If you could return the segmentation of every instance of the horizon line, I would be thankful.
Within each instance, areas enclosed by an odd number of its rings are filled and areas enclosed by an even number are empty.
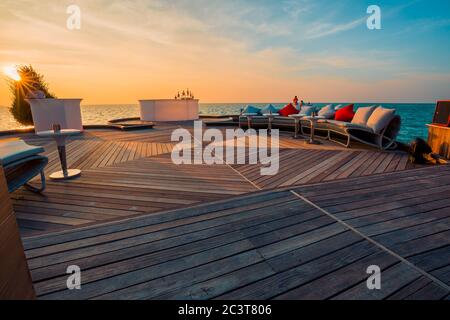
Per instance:
[[[353,104],[365,104],[369,103],[382,104],[435,104],[439,101],[445,100],[447,99],[439,99],[435,101],[426,101],[416,102],[412,101],[402,102],[377,101],[360,101],[356,102],[348,101],[307,101],[307,103],[318,104],[327,104],[325,103],[334,104],[346,104],[344,103]],[[200,99],[199,104],[285,104],[290,103],[285,101],[279,102],[268,101],[264,102],[246,101],[242,102],[203,102],[202,103]],[[128,102],[123,102],[121,103],[81,103],[82,106],[105,106],[110,105],[108,106],[115,105],[139,105],[139,102],[130,103]],[[0,105],[0,107],[4,107],[9,108],[12,106],[8,105]]]

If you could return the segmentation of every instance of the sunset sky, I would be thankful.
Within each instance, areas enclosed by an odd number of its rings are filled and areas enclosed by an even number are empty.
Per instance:
[[[31,64],[46,77],[51,89],[58,97],[84,98],[84,104],[135,103],[142,98],[172,98],[178,90],[189,87],[202,102],[284,102],[297,95],[307,101],[324,102],[328,101],[431,102],[440,99],[450,99],[450,0],[397,1],[359,0],[330,1],[326,0],[247,1],[239,0],[128,0],[46,0],[34,1],[0,0],[0,67],[21,64]],[[382,30],[370,30],[366,27],[367,7],[372,4],[380,5],[382,12]],[[67,6],[77,4],[81,9],[81,30],[70,30],[66,28]],[[0,105],[9,105],[11,99],[3,74],[0,83]]]

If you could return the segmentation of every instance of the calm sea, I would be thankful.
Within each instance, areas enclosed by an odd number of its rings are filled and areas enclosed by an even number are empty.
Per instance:
[[[396,113],[402,117],[402,125],[398,141],[408,142],[417,136],[426,139],[428,134],[426,124],[431,122],[433,117],[435,104],[382,104],[384,107],[396,109]],[[84,124],[104,124],[113,119],[139,116],[139,110],[138,105],[83,105],[81,109]],[[204,103],[200,105],[200,114],[205,115],[230,115],[239,114],[241,108],[248,104],[232,103],[234,104],[220,103],[208,104]],[[5,130],[23,127],[12,118],[7,107],[0,107],[0,131]],[[254,103],[253,106],[261,107],[268,104]],[[314,103],[314,105],[321,107],[328,103]],[[277,107],[283,107],[285,103],[272,104]],[[373,103],[368,104],[357,104],[358,107],[362,106],[373,105]]]

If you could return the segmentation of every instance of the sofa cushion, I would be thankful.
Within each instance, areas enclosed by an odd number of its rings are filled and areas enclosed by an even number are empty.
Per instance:
[[[16,161],[44,152],[44,148],[30,145],[26,144],[23,140],[17,139],[9,139],[4,141],[0,141],[0,162],[5,166]]]
[[[278,110],[271,104],[268,105],[264,108],[261,110],[261,114],[268,114],[272,113],[273,114],[278,113]]]
[[[294,125],[294,120],[290,117],[286,117],[279,115],[278,115],[274,117],[273,122],[274,124],[277,123],[281,125]]]
[[[334,109],[336,111],[342,108],[343,107],[342,104],[339,104],[335,106]]]
[[[353,112],[354,104],[351,104],[346,106],[345,107],[338,110],[336,112],[334,120],[347,122],[351,122],[354,116],[354,110]]]
[[[312,116],[312,115],[315,111],[316,108],[313,106],[302,106],[299,114],[301,115],[308,116]]]
[[[243,114],[256,114],[260,115],[261,114],[261,110],[260,109],[250,105],[249,105],[243,110]]]
[[[319,109],[318,116],[323,117],[327,119],[333,119],[335,115],[335,110],[332,105],[326,105],[328,106],[324,106],[320,111]]]
[[[326,120],[326,123],[330,125],[339,127],[344,128],[359,129],[372,132],[372,129],[367,126],[363,125],[356,124],[349,122],[340,121],[334,120]]]
[[[367,107],[362,107],[358,108],[351,122],[354,124],[365,125],[367,125],[367,122],[370,117],[375,109],[378,108],[375,106],[371,106]]]
[[[371,128],[375,133],[381,133],[382,130],[386,128],[395,116],[396,109],[389,109],[381,107],[377,107],[373,112],[369,118],[367,122],[367,126]]]
[[[291,104],[289,104],[285,106],[285,107],[278,111],[279,114],[284,117],[288,117],[288,116],[293,114],[297,114],[300,112]]]

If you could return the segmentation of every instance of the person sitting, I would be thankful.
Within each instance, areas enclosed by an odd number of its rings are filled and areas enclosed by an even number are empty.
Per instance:
[[[295,96],[293,100],[293,104],[295,108],[298,108],[298,102],[299,100],[297,96]]]

